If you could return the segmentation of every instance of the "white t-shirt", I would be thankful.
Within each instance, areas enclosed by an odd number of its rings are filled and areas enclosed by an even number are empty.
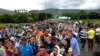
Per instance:
[[[2,48],[0,48],[0,56],[7,56],[5,54],[5,50]]]
[[[2,32],[0,30],[0,38],[2,38]]]
[[[0,38],[2,38],[2,35],[0,33]]]
[[[19,47],[20,43],[20,40],[18,43],[16,40],[15,45],[17,47]]]
[[[68,50],[68,52],[72,52],[72,48],[70,47]]]
[[[78,36],[78,32],[73,32],[73,33],[77,38]]]
[[[95,31],[96,31],[96,35],[99,35],[100,33],[100,28],[96,28]]]

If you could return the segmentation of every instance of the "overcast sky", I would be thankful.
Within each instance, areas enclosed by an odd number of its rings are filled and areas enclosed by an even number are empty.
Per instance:
[[[100,9],[100,0],[0,0],[0,8],[11,10],[20,9],[34,10],[41,10],[47,8],[53,8],[66,9]]]

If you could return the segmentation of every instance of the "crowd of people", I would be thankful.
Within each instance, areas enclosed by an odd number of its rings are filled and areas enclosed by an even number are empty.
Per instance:
[[[62,22],[63,23],[55,22],[53,23],[43,21],[37,22],[29,24],[18,26],[16,27],[12,25],[8,25],[0,30],[0,56],[81,56],[81,51],[79,50],[83,50],[85,49],[86,41],[88,41],[88,49],[93,50],[94,42],[95,39],[95,43],[99,45],[100,41],[99,43],[100,37],[99,39],[100,31],[100,27],[99,25],[95,25],[92,23],[88,22],[88,25],[85,24],[81,22],[77,22],[71,23],[70,24]]]

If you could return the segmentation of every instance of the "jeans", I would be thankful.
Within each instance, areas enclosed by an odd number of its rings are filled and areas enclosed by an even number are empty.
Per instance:
[[[93,49],[93,43],[94,45],[93,40],[95,39],[88,39],[88,47],[89,49]]]
[[[99,35],[95,35],[95,44],[96,42],[99,46]]]
[[[81,48],[84,48],[86,43],[86,38],[81,38]]]

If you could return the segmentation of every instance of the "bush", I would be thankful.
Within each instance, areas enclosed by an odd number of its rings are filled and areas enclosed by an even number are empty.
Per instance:
[[[4,15],[0,15],[0,22],[3,23],[14,23],[14,20],[12,15],[6,14],[2,14]]]

